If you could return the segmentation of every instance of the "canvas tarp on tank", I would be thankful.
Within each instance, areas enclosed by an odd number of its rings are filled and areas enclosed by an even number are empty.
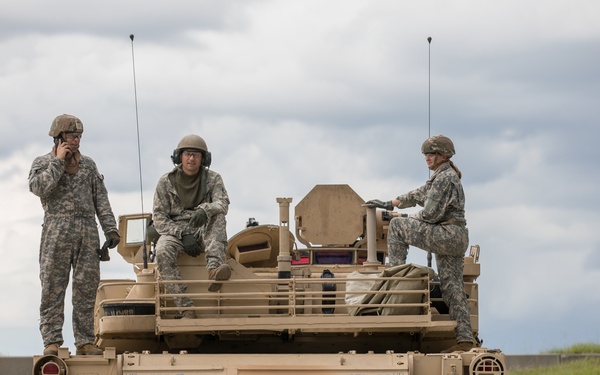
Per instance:
[[[374,280],[369,280],[372,278],[382,277],[386,278],[393,277],[414,278],[416,279],[426,277],[433,278],[435,274],[431,268],[413,264],[406,264],[386,269],[378,275],[372,274],[365,274],[355,271],[349,274],[347,278],[364,278],[364,280],[351,280],[346,283],[346,292],[386,291],[417,290],[423,289],[422,280],[400,280],[396,279]],[[359,305],[374,304],[380,305],[385,304],[423,303],[423,294],[396,294],[390,293],[372,294],[348,293],[345,298],[346,304],[355,304]],[[356,306],[358,307],[349,307],[348,311],[350,315],[415,315],[420,314],[421,308],[417,307],[403,307],[399,306],[391,307],[373,306],[375,307]]]

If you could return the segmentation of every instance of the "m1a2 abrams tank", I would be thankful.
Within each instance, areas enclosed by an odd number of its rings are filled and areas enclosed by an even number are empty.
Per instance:
[[[117,251],[133,266],[136,279],[102,280],[97,293],[95,320],[96,344],[105,351],[102,356],[72,356],[66,348],[61,348],[57,356],[35,356],[33,374],[106,375],[177,374],[234,374],[247,375],[270,374],[365,374],[424,375],[437,374],[478,375],[506,375],[505,357],[500,351],[479,347],[466,352],[440,353],[455,343],[455,327],[441,298],[434,271],[428,267],[412,264],[391,268],[385,267],[387,223],[394,213],[364,207],[364,202],[348,185],[317,185],[294,207],[295,235],[289,230],[291,198],[277,198],[280,214],[280,225],[260,225],[250,220],[247,228],[231,237],[228,242],[228,262],[232,269],[232,276],[217,293],[209,292],[204,256],[194,258],[181,254],[179,264],[188,296],[194,300],[197,319],[181,319],[180,312],[173,302],[175,295],[165,293],[163,281],[150,255],[150,263],[142,254],[152,245],[144,237],[146,225],[151,219],[150,213],[120,216],[119,227],[122,239]],[[464,262],[465,288],[471,309],[471,322],[476,338],[478,334],[478,287],[475,281],[480,274],[478,246],[472,246]]]

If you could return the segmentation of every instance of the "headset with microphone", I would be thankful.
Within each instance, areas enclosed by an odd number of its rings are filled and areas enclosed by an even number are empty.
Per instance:
[[[209,168],[212,160],[211,153],[212,152],[202,150],[192,149],[196,151],[199,151],[202,155],[201,165],[207,168]],[[182,149],[176,148],[171,156],[171,159],[174,164],[178,165],[182,163],[181,153],[187,149]]]

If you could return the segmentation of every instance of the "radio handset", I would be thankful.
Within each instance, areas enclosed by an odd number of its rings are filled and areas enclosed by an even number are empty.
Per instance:
[[[54,141],[55,146],[58,150],[59,145],[66,142],[62,135],[60,135],[56,137],[55,136]],[[72,153],[69,147],[67,147],[66,157],[70,157]]]
[[[58,135],[58,136],[54,138],[54,144],[57,148],[60,144],[60,143],[65,142],[64,137],[63,139],[62,135]]]

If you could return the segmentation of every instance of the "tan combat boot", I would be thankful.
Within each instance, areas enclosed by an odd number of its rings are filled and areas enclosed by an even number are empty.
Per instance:
[[[88,343],[81,346],[77,347],[76,351],[76,355],[102,355],[103,351],[93,345]]]
[[[466,342],[460,342],[453,346],[448,349],[442,351],[442,353],[449,353],[462,351],[463,352],[471,350],[475,345],[475,344],[469,341],[464,341]]]
[[[58,354],[58,350],[60,346],[60,344],[58,343],[53,343],[48,345],[44,348],[43,355],[50,355],[57,356]]]
[[[227,264],[223,264],[216,268],[210,269],[208,271],[209,280],[225,281],[229,279],[231,275],[231,267]],[[210,283],[207,289],[211,292],[215,292],[220,290],[222,283]]]

